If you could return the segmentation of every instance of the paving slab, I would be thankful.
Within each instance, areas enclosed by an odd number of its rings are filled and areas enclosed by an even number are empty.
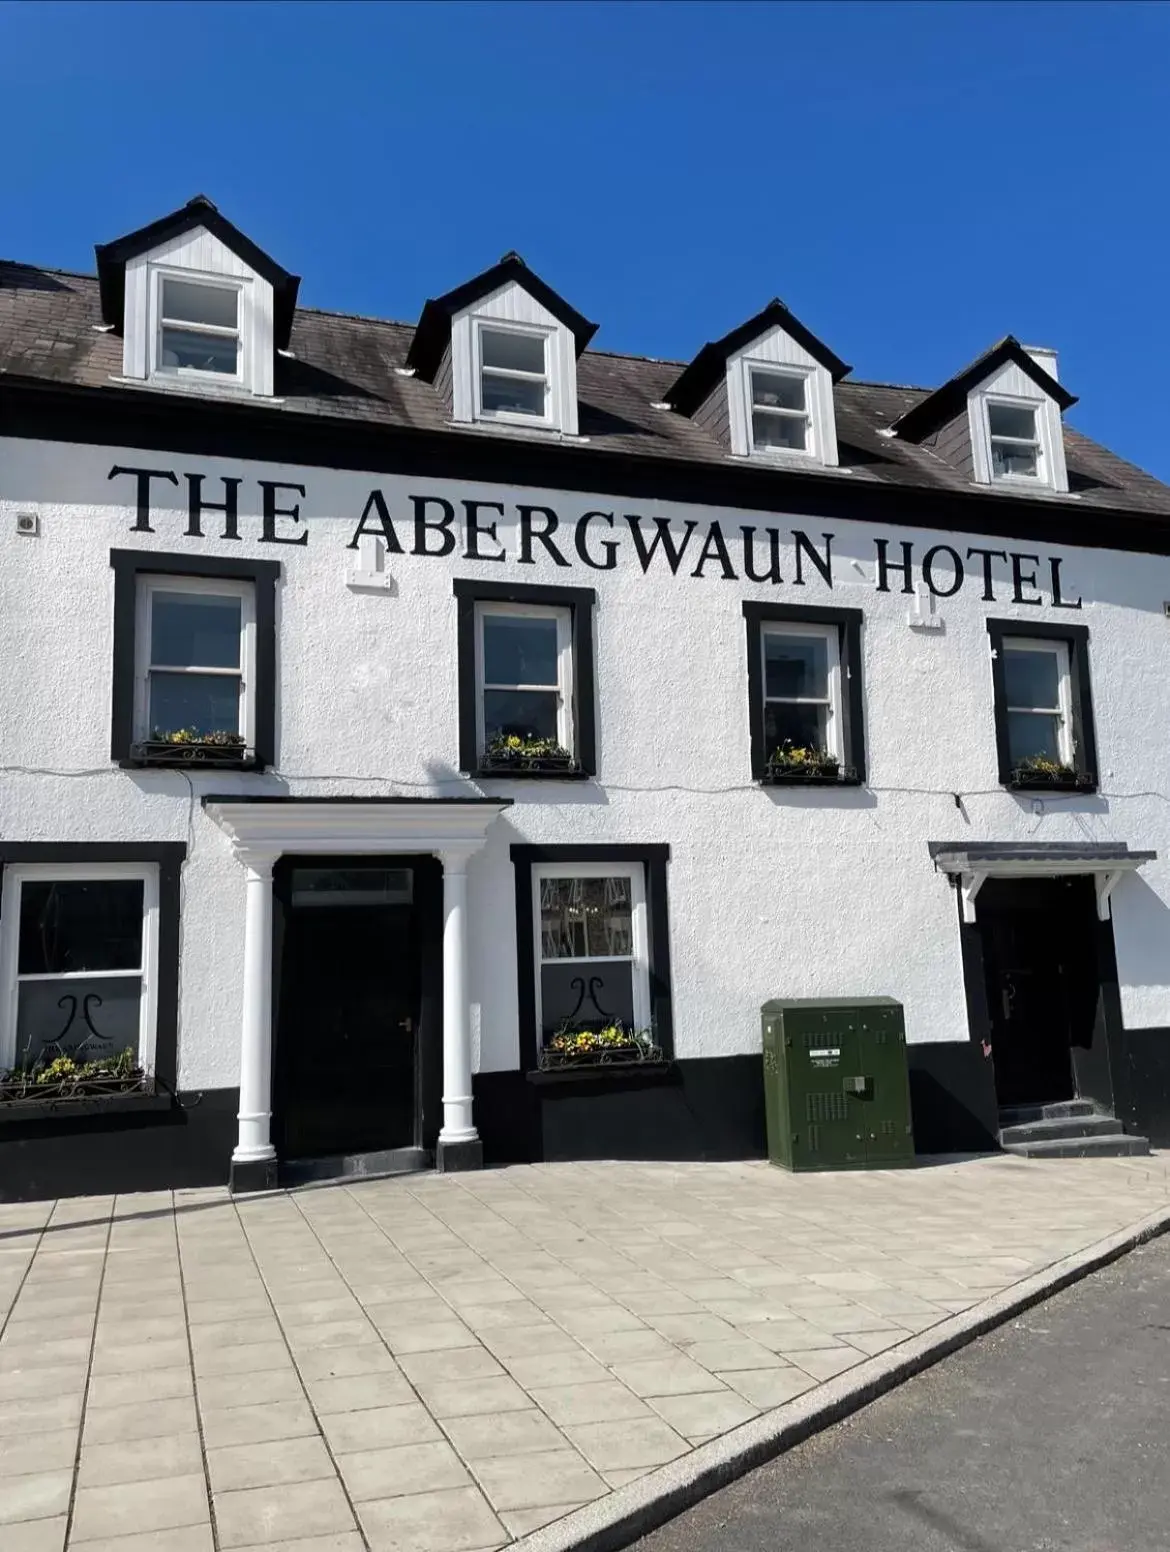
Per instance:
[[[523,1539],[535,1549],[612,1547],[716,1471],[776,1445],[795,1426],[895,1378],[1007,1309],[1170,1215],[1170,1156],[1137,1159],[1041,1161],[996,1156],[886,1172],[791,1176],[760,1163],[539,1165],[448,1176],[420,1175],[232,1199],[221,1189],[0,1207],[0,1456],[0,1544],[6,1552],[215,1552],[252,1545],[288,1552],[484,1552]]]

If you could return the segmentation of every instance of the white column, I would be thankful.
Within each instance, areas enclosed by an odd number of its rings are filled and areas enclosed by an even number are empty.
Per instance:
[[[272,1026],[271,1013],[272,951],[272,856],[245,852],[239,854],[246,867],[244,943],[244,993],[241,1041],[239,1131],[233,1161],[237,1163],[263,1162],[276,1158],[270,1139]]]
[[[471,1042],[467,965],[467,854],[443,853],[443,1123],[439,1136],[440,1145],[478,1142],[472,1113]]]

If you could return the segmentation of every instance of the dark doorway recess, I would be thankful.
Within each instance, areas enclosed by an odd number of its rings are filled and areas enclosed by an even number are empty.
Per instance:
[[[1116,972],[1112,949],[1111,923],[1098,923],[1093,879],[1091,875],[1024,879],[988,879],[976,899],[976,929],[981,949],[985,1019],[972,1018],[972,1035],[990,1042],[998,1104],[1002,1107],[1058,1102],[1080,1096],[1112,1105],[1107,1036],[1112,1021],[1110,995],[1116,1001]]]
[[[441,1062],[441,867],[434,857],[282,857],[275,870],[273,1141],[280,1160],[311,1159],[432,1146],[437,1132]]]

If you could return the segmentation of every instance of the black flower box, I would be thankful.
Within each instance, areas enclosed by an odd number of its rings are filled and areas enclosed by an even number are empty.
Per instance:
[[[144,766],[230,768],[254,768],[257,764],[254,754],[242,743],[206,741],[144,740],[131,745],[131,765]]]
[[[1046,771],[1017,768],[1012,771],[1009,788],[1014,791],[1029,791],[1038,790],[1074,792],[1079,791],[1095,792],[1097,785],[1097,778],[1092,772],[1056,771]]]
[[[537,755],[488,753],[481,758],[480,769],[482,774],[499,776],[538,775],[576,776],[583,774],[579,766],[570,755]]]
[[[171,1107],[172,1097],[166,1091],[157,1089],[153,1078],[141,1071],[124,1078],[93,1078],[72,1082],[68,1080],[52,1084],[41,1084],[22,1078],[0,1080],[0,1125],[49,1116],[64,1118],[116,1113],[124,1111],[163,1110]]]
[[[660,1047],[631,1042],[624,1045],[615,1045],[587,1051],[561,1051],[545,1048],[539,1052],[538,1067],[540,1071],[597,1071],[620,1067],[630,1067],[642,1064],[660,1064],[663,1059]]]
[[[853,768],[836,764],[828,764],[817,766],[785,765],[767,765],[760,780],[763,786],[796,785],[812,785],[833,786],[857,784],[857,774]]]

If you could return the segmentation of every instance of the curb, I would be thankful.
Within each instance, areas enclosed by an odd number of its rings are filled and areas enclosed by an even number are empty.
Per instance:
[[[1028,1278],[797,1397],[554,1522],[507,1545],[503,1552],[617,1552],[719,1489],[849,1415],[998,1326],[1116,1260],[1139,1245],[1170,1231],[1170,1208],[1164,1208]]]

